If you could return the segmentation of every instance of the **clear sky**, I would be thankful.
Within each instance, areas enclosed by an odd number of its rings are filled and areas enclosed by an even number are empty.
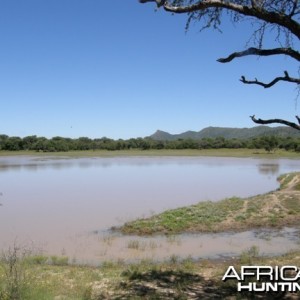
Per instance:
[[[279,117],[293,120],[300,109],[295,100],[297,93],[294,85],[280,83],[272,89],[266,89],[256,86],[247,86],[238,81],[242,74],[251,79],[256,77],[267,82],[287,70],[294,76],[298,76],[298,66],[291,59],[282,57],[264,58],[248,57],[225,64],[216,63],[217,58],[226,56],[232,52],[243,50],[250,35],[251,26],[246,22],[234,27],[229,21],[225,21],[222,33],[210,30],[199,33],[199,26],[193,25],[187,34],[184,29],[187,16],[171,15],[162,9],[155,11],[155,4],[139,4],[137,0],[53,0],[49,1],[33,0],[1,0],[0,5],[0,133],[15,136],[35,135],[48,137],[59,136],[76,138],[82,136],[96,138],[106,136],[114,139],[147,136],[159,129],[175,134],[190,130],[198,131],[207,126],[238,127],[251,127],[255,125],[248,116],[254,114],[261,118]]]

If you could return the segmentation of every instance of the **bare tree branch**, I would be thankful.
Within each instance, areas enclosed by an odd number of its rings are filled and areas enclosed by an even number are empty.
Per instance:
[[[289,13],[289,17],[292,17],[296,12],[298,1],[299,0],[294,0],[293,7],[290,14]]]
[[[216,0],[201,0],[194,4],[189,5],[185,6],[176,6],[171,4],[167,1],[163,0],[139,0],[142,3],[151,2],[155,2],[161,4],[161,1],[164,2],[163,6],[165,10],[170,12],[179,14],[184,13],[190,13],[198,11],[203,11],[212,8],[216,8],[225,9],[246,16],[251,16],[269,23],[278,25],[288,29],[291,32],[300,39],[300,24],[289,16],[281,13],[264,9],[262,5],[258,6],[256,1],[252,1],[252,6],[238,4],[232,1]]]
[[[188,14],[187,29],[192,20],[205,22],[201,29],[212,27],[218,30],[221,23],[221,17],[223,11],[229,12],[233,17],[233,22],[237,23],[245,17],[251,17],[255,19],[259,25],[259,29],[254,31],[254,42],[257,48],[251,47],[243,51],[231,53],[228,57],[218,59],[219,62],[224,63],[230,62],[237,58],[252,55],[261,56],[284,55],[288,56],[294,59],[298,62],[300,61],[300,52],[293,47],[293,37],[297,38],[296,42],[298,43],[300,39],[300,25],[299,21],[300,9],[300,0],[138,0],[142,3],[153,2],[159,7],[162,6],[165,10],[174,14]],[[287,71],[284,71],[284,76],[278,76],[268,83],[257,80],[248,80],[242,75],[240,81],[246,84],[254,84],[259,85],[265,88],[269,88],[281,81],[297,84],[300,88],[300,78],[290,77]],[[262,124],[280,123],[296,129],[300,131],[300,117],[296,116],[298,124],[281,119],[270,119],[268,120],[256,119],[254,115],[250,117],[255,123]],[[277,33],[275,40],[280,45],[279,48],[269,49],[263,49],[262,43],[267,31]]]
[[[166,0],[139,0],[140,3],[155,2],[156,2],[157,6],[159,7],[165,4]]]
[[[280,81],[284,81],[293,83],[300,84],[300,79],[298,78],[296,78],[290,77],[287,71],[284,72],[285,76],[283,77],[277,77],[269,83],[265,83],[261,82],[256,79],[251,81],[247,80],[245,80],[247,79],[243,76],[242,75],[240,81],[244,83],[245,84],[254,84],[262,86],[265,88],[269,88],[271,87]]]
[[[240,52],[235,52],[229,55],[229,56],[225,58],[221,58],[217,60],[218,62],[225,63],[229,62],[236,58],[251,55],[264,56],[279,55],[284,54],[282,55],[287,55],[299,61],[300,61],[300,54],[298,51],[294,50],[291,48],[283,48],[265,49],[261,49],[252,47],[248,49]]]
[[[258,119],[255,118],[255,115],[249,117],[253,120],[252,121],[258,124],[264,124],[262,125],[268,124],[277,123],[286,125],[295,129],[300,130],[300,125],[297,124],[286,120],[280,119],[270,119],[266,120]],[[300,118],[297,115],[296,117],[299,123]]]

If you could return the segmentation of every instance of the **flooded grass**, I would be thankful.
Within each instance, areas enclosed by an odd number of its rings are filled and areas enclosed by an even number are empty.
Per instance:
[[[292,173],[280,177],[281,186],[280,190],[265,194],[243,199],[234,197],[217,202],[201,202],[195,205],[180,208],[166,211],[160,214],[126,223],[118,229],[125,234],[150,235],[155,234],[174,234],[186,232],[210,232],[237,231],[250,229],[260,227],[281,227],[287,225],[295,225],[299,224],[300,216],[300,194],[299,190],[300,180],[300,173]]]
[[[146,247],[146,244],[138,240],[130,240],[127,245],[128,248],[131,249],[144,251]]]
[[[115,238],[113,235],[109,234],[105,235],[102,237],[102,239],[103,243],[109,246],[110,246],[112,245]]]

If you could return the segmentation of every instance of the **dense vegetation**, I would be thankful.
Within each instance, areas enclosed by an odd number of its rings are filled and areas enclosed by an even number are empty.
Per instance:
[[[197,140],[191,139],[179,139],[172,141],[159,141],[149,138],[132,138],[128,140],[115,140],[104,137],[97,139],[91,139],[87,137],[82,137],[75,139],[60,137],[55,137],[48,139],[44,137],[28,136],[23,138],[17,137],[10,137],[6,135],[0,135],[0,150],[11,151],[31,150],[41,152],[60,152],[88,150],[118,150],[139,149],[143,150],[156,149],[218,149],[222,148],[235,149],[243,148],[254,149],[264,149],[269,152],[281,149],[300,152],[300,138],[289,137],[264,136],[248,139],[225,139],[224,137],[210,138],[205,138]]]

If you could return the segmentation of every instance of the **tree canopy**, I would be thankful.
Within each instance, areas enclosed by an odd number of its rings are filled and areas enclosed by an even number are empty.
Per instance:
[[[245,57],[251,55],[264,57],[267,56],[284,55],[289,57],[296,62],[300,62],[300,53],[295,45],[299,42],[300,36],[300,26],[299,22],[300,16],[300,5],[299,0],[168,0],[139,0],[140,3],[153,2],[167,11],[176,14],[187,14],[187,18],[186,29],[188,29],[191,22],[199,22],[202,29],[210,28],[217,29],[221,29],[222,25],[222,19],[224,14],[228,14],[234,24],[244,19],[255,21],[253,32],[251,39],[254,42],[252,47],[234,52],[227,56],[217,60],[221,63],[227,63],[237,58]],[[264,88],[271,88],[279,82],[284,82],[296,85],[299,92],[300,84],[299,74],[292,75],[285,69],[282,74],[278,74],[269,82],[264,82],[256,78],[252,79],[248,79],[245,75],[241,76],[240,80],[243,84],[254,85],[258,85]],[[300,130],[300,118],[296,115],[297,123],[282,119],[276,118],[268,120],[257,118],[252,114],[251,118],[255,123],[262,124],[280,123],[291,127]],[[276,47],[272,48],[264,48],[264,37],[271,32],[276,33],[275,37]]]
[[[91,139],[87,137],[82,137],[74,139],[56,136],[50,139],[44,137],[30,136],[22,138],[0,134],[0,151],[26,151],[49,152],[87,151],[104,150],[112,151],[137,149],[140,150],[155,150],[170,149],[174,150],[191,149],[218,149],[222,148],[231,149],[264,149],[269,152],[273,151],[278,148],[290,151],[300,152],[300,138],[296,136],[295,137],[287,136],[282,136],[278,133],[277,135],[268,135],[264,134],[253,137],[245,138],[224,138],[223,136],[202,138],[198,139],[190,138],[179,138],[172,140],[158,140],[150,137],[142,138],[132,138],[128,140],[115,140],[104,137],[103,138]]]

